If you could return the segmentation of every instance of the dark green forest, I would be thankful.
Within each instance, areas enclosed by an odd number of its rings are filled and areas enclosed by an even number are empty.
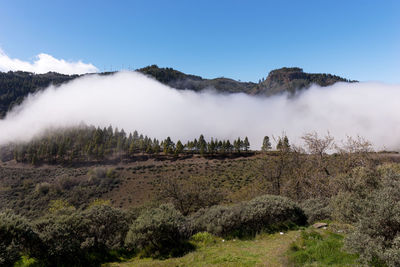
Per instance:
[[[76,78],[80,76],[76,75],[65,75],[53,72],[51,72],[44,74],[37,74],[26,72],[19,71],[13,72],[0,72],[0,118],[4,117],[9,110],[13,107],[21,103],[22,101],[28,94],[36,92],[46,88],[51,84],[58,85]]]
[[[177,157],[184,155],[200,154],[202,156],[215,156],[219,155],[224,156],[236,154],[250,153],[250,144],[248,138],[241,139],[239,136],[235,141],[225,140],[219,140],[215,138],[206,141],[203,134],[191,141],[187,141],[184,145],[180,140],[173,142],[170,137],[160,140],[139,134],[137,131],[128,134],[123,130],[113,129],[112,126],[103,129],[98,127],[80,126],[80,127],[48,131],[38,138],[26,143],[11,144],[0,149],[3,160],[14,158],[18,162],[29,163],[35,165],[44,163],[53,164],[77,163],[99,161],[114,159],[121,161],[138,158],[160,157],[160,155]],[[266,137],[267,142],[264,149],[270,148],[269,138]]]

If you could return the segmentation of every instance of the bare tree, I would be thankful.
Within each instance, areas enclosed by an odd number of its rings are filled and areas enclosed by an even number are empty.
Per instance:
[[[334,139],[329,132],[324,137],[320,138],[316,132],[307,133],[301,137],[305,143],[307,152],[312,155],[314,155],[314,160],[315,158],[317,168],[323,171],[327,176],[331,175],[328,169],[328,152],[334,148]]]
[[[161,181],[159,189],[160,189],[160,199],[169,201],[184,215],[197,211],[198,209],[207,207],[218,204],[223,200],[225,195],[222,191],[212,187],[206,181],[198,179],[190,179],[186,180],[173,177],[166,177]]]
[[[346,173],[350,171],[354,168],[359,166],[368,167],[372,162],[371,153],[374,152],[371,142],[360,136],[355,137],[347,136],[346,140],[342,141],[340,146],[334,146],[337,152],[341,159],[341,171]]]

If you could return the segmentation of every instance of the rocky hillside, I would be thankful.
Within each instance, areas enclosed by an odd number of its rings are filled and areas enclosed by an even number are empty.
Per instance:
[[[291,95],[302,89],[309,88],[312,84],[316,84],[322,86],[328,86],[333,84],[337,82],[356,82],[335,75],[327,74],[316,74],[306,73],[300,68],[283,68],[271,71],[265,80],[260,81],[250,92],[251,94],[260,95],[266,95],[268,96],[285,92],[289,92]]]

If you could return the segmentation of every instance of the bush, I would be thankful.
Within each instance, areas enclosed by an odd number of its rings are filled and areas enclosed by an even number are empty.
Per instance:
[[[336,185],[338,191],[336,196],[332,197],[330,207],[332,211],[332,219],[346,223],[354,223],[358,222],[360,214],[365,208],[365,206],[371,193],[381,187],[381,174],[375,169],[371,169],[363,167],[359,167],[354,169],[353,169],[351,173],[347,175],[340,175],[336,177],[334,182]]]
[[[74,179],[72,177],[64,176],[58,180],[58,186],[61,190],[65,190],[66,191],[70,190],[74,187],[78,185],[78,182]]]
[[[264,195],[251,200],[244,205],[244,211],[242,215],[242,220],[248,229],[247,233],[251,233],[252,230],[254,234],[262,230],[279,230],[273,227],[289,227],[292,225],[306,225],[306,216],[299,206],[291,200],[285,197],[269,195]]]
[[[356,226],[356,230],[347,238],[346,243],[347,247],[353,251],[360,254],[360,259],[366,264],[373,266],[400,266],[400,173],[397,168],[386,166],[380,169],[381,179],[381,185],[379,189],[371,193],[359,217],[359,221]]]
[[[124,241],[129,228],[129,222],[126,213],[121,210],[105,205],[95,205],[82,212],[82,216],[89,221],[88,237],[82,247],[97,253],[106,253],[111,250],[117,250],[124,247]]]
[[[217,205],[219,206],[214,206],[207,209],[202,209],[198,211],[198,212],[191,216],[191,230],[193,233],[205,231],[213,234],[218,236],[225,237],[232,234],[240,228],[241,224],[241,215],[240,217],[241,208],[239,205],[231,206],[225,206]]]
[[[228,237],[232,236],[240,237],[253,236],[262,231],[275,231],[281,229],[287,229],[295,225],[304,225],[306,222],[306,218],[302,210],[292,201],[284,197],[268,195],[264,195],[246,202],[231,206],[214,206],[208,209],[201,210],[191,217],[193,230],[195,232],[202,231],[206,231],[222,237]]]
[[[75,207],[71,205],[66,201],[61,199],[56,199],[58,200],[51,200],[49,204],[49,212],[55,214],[70,214],[74,212],[75,211]]]
[[[141,214],[131,226],[127,235],[125,243],[129,249],[138,249],[142,251],[143,255],[157,257],[176,256],[182,254],[187,248],[188,232],[187,230],[185,217],[170,204],[164,204],[159,207],[145,211]]]
[[[38,193],[36,194],[45,195],[50,191],[51,186],[50,184],[46,182],[42,182],[42,183],[37,184],[35,190]]]
[[[80,246],[84,244],[88,237],[89,227],[89,221],[76,212],[71,215],[51,215],[36,222],[34,226],[39,235],[43,245],[43,247],[35,254],[33,256],[41,260],[45,265],[52,266],[88,265],[89,264],[86,258],[86,251]]]
[[[329,205],[329,199],[308,199],[301,203],[301,207],[305,214],[307,218],[307,223],[312,224],[318,221],[324,220],[331,219],[331,208]]]
[[[97,178],[102,179],[100,178],[105,178],[107,173],[107,169],[105,168],[100,167],[96,167],[92,169],[88,172],[89,177],[92,178]]]
[[[21,258],[21,253],[31,253],[35,247],[38,243],[39,239],[35,232],[33,230],[31,226],[25,218],[14,214],[10,211],[0,212],[0,266],[11,266]]]

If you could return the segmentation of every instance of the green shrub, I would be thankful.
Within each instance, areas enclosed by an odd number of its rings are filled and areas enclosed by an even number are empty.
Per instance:
[[[75,207],[71,205],[66,201],[61,199],[56,199],[58,200],[51,200],[49,204],[49,212],[55,214],[70,214],[74,212],[75,211]]]
[[[353,251],[360,254],[360,259],[366,264],[373,266],[400,266],[400,174],[397,168],[392,168],[387,166],[380,170],[381,175],[381,186],[379,190],[372,192],[362,211],[354,233],[348,236],[346,243],[347,247]]]
[[[60,266],[81,265],[88,264],[86,257],[86,252],[81,246],[87,241],[89,230],[89,221],[76,212],[71,215],[51,215],[36,222],[34,226],[36,232],[38,232],[42,245],[41,249],[35,254],[33,256],[41,260],[45,265],[52,266]]]
[[[159,207],[145,211],[134,221],[130,228],[125,241],[126,246],[131,249],[138,249],[142,251],[143,255],[157,257],[176,256],[181,254],[189,247],[187,242],[189,235],[185,217],[170,204],[164,204]]]
[[[229,206],[225,206],[217,205],[219,206],[214,206],[207,209],[202,209],[197,212],[191,216],[191,229],[193,233],[205,231],[213,234],[219,236],[225,237],[232,234],[240,228],[241,224],[241,215],[240,217],[241,208],[239,205]]]
[[[262,231],[276,231],[280,229],[287,229],[295,225],[304,225],[306,222],[306,218],[302,210],[292,201],[284,197],[268,195],[264,195],[253,199],[249,201],[230,206],[214,206],[208,209],[201,210],[191,217],[192,227],[192,232],[206,231],[218,236],[225,237],[240,237],[253,236]]]
[[[88,234],[87,232],[88,237],[82,247],[86,248],[97,253],[106,253],[111,250],[117,250],[124,247],[124,241],[129,228],[129,224],[126,213],[119,209],[117,209],[107,205],[95,205],[82,212],[82,217],[89,221]]]
[[[247,229],[247,233],[255,234],[263,230],[277,230],[283,227],[289,227],[292,225],[306,225],[306,216],[299,206],[291,200],[285,197],[270,195],[264,195],[253,199],[242,205],[244,209],[241,216],[243,223]],[[279,228],[274,229],[275,227]]]
[[[346,175],[341,175],[335,178],[334,184],[335,183],[338,191],[336,196],[332,197],[330,207],[332,211],[332,219],[346,223],[356,223],[359,219],[359,217],[366,204],[369,200],[370,194],[381,186],[381,174],[374,169],[362,167],[357,168],[353,169],[351,173]]]
[[[307,222],[310,224],[315,223],[313,222],[324,220],[331,219],[331,208],[329,205],[329,199],[325,199],[319,198],[321,199],[308,199],[301,203],[301,207],[305,214],[307,218]]]
[[[39,240],[38,236],[36,234],[33,230],[31,226],[25,218],[15,214],[8,210],[0,213],[0,266],[11,266],[21,258],[21,253],[31,253],[35,248]]]

